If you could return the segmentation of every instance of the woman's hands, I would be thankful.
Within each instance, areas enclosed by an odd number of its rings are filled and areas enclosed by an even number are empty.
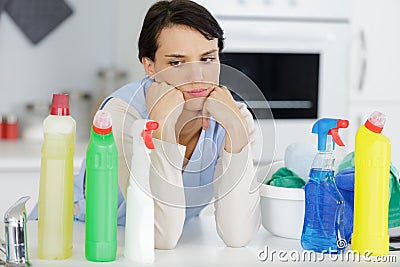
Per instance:
[[[150,119],[157,121],[159,124],[159,129],[153,132],[153,137],[155,138],[173,143],[176,143],[175,126],[178,118],[182,112],[185,101],[182,92],[177,89],[173,86],[164,82],[153,82],[148,89],[146,96],[146,104],[147,110],[149,114]]]
[[[209,124],[209,119],[210,115],[220,124],[224,127],[227,133],[225,140],[225,151],[230,152],[237,153],[241,151],[244,146],[249,142],[249,134],[247,128],[247,124],[244,117],[237,106],[229,90],[225,86],[219,87],[216,86],[210,94],[204,104],[203,111],[203,128],[208,130]]]
[[[225,151],[230,152],[237,153],[241,151],[244,146],[248,144],[249,140],[247,125],[244,117],[241,113],[230,92],[226,87],[219,87],[215,86],[205,101],[202,112],[202,125],[203,129],[207,130],[209,126],[209,117],[211,116],[220,124],[224,127],[227,133],[225,140]],[[175,128],[177,121],[183,110],[185,102],[184,97],[182,92],[166,82],[153,82],[148,89],[146,96],[146,105],[150,119],[159,122],[159,129],[153,132],[153,137],[162,140],[172,143],[177,143],[177,138]]]

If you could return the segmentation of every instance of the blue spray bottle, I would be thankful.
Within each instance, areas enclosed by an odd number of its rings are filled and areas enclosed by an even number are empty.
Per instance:
[[[334,179],[334,157],[333,152],[335,143],[340,146],[345,146],[338,133],[339,128],[347,128],[349,123],[345,120],[324,118],[317,121],[313,126],[312,133],[318,134],[318,151],[313,162],[309,175],[309,180],[305,186],[305,212],[301,243],[303,249],[323,253],[339,253],[348,245],[345,239],[343,222],[344,206],[344,200],[337,188]]]

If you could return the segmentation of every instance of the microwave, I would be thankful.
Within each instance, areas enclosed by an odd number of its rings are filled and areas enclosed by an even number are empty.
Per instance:
[[[318,116],[318,99],[320,68],[319,70],[320,58],[320,53],[293,53],[255,52],[249,51],[247,52],[224,52],[220,57],[221,63],[232,67],[243,73],[251,79],[262,93],[262,97],[240,88],[237,88],[230,78],[223,82],[231,91],[235,100],[245,102],[252,113],[254,118],[263,119],[268,119],[267,113],[258,111],[263,108],[263,101],[267,101],[272,113],[274,119],[316,119]],[[221,77],[224,78],[223,67]]]
[[[257,161],[266,162],[284,158],[285,149],[292,143],[301,142],[312,143],[316,148],[316,138],[311,132],[312,125],[320,118],[325,117],[346,119],[348,114],[350,34],[350,1],[342,0],[333,1],[327,0],[263,1],[259,0],[247,1],[221,0],[223,1],[199,0],[199,2],[207,7],[216,18],[224,31],[225,39],[225,49],[220,53],[221,68],[220,83],[230,89],[234,98],[245,103],[253,115],[260,134],[257,138]],[[344,132],[343,139],[345,143],[347,137]],[[252,81],[241,84],[241,80]],[[237,70],[235,75],[230,68]]]

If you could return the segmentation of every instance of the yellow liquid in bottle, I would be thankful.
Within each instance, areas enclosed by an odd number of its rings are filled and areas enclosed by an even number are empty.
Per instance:
[[[75,150],[75,132],[67,134],[53,133],[45,133],[44,143],[42,149],[42,155],[40,177],[40,182],[38,212],[38,258],[52,260],[69,258],[72,254],[73,222],[73,157]]]

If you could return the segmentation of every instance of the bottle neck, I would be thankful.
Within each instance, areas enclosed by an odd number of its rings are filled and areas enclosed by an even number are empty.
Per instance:
[[[91,130],[91,134],[94,138],[101,139],[111,139],[109,138],[113,139],[113,135],[112,131],[108,133],[97,133],[93,128],[92,126]]]
[[[335,159],[332,151],[319,151],[316,155],[313,162],[312,167],[312,168],[316,169],[327,170],[327,171],[334,170],[334,163]]]
[[[326,141],[326,145],[325,150],[324,152],[328,152],[332,153],[334,149],[334,143],[333,139],[331,135],[327,135]]]

